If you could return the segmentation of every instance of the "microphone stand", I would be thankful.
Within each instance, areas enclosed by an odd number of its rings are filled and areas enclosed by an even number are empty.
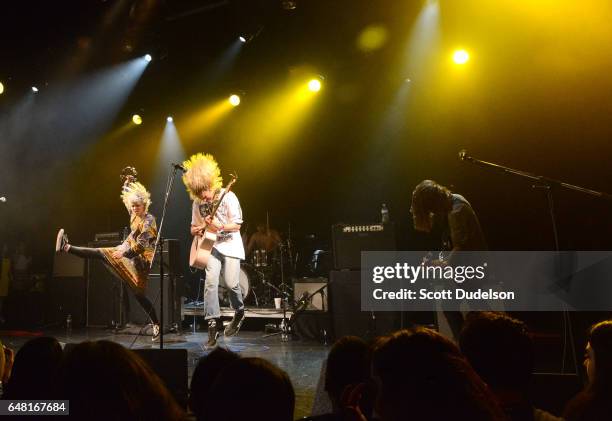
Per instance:
[[[464,149],[459,152],[459,159],[485,168],[499,171],[507,175],[517,176],[534,182],[532,188],[545,190],[554,239],[555,251],[559,252],[560,248],[557,223],[555,213],[553,195],[554,188],[562,188],[578,192],[612,202],[612,195],[604,192],[600,192],[546,177],[492,163],[475,158],[467,154],[467,151]],[[578,368],[574,339],[569,312],[566,307],[561,314],[563,314],[564,336],[568,334],[572,353],[575,371],[578,373]],[[562,369],[562,373],[565,373],[566,346],[567,338],[564,342]]]
[[[173,169],[168,178],[165,194],[164,204],[157,237],[153,255],[154,257],[159,247],[160,282],[160,317],[159,321],[160,325],[160,334],[159,349],[164,349],[164,274],[163,247],[162,231],[166,214],[168,202],[173,187],[173,183],[178,169],[182,169],[180,166],[172,164]],[[151,269],[155,259],[153,259],[151,263]]]

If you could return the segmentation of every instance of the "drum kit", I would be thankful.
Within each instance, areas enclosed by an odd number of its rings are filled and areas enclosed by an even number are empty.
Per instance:
[[[289,241],[280,243],[270,251],[263,249],[254,250],[249,261],[241,264],[239,282],[245,304],[262,308],[272,308],[276,305],[274,298],[281,297],[287,299],[291,297],[291,286],[284,280],[292,277],[292,263],[293,259],[289,251]],[[219,286],[219,299],[222,306],[229,305],[228,289],[221,274]]]
[[[291,226],[290,224],[284,240],[278,235],[278,240],[266,248],[259,247],[251,252],[248,260],[241,264],[239,283],[245,305],[252,307],[279,309],[279,300],[282,308],[295,306],[293,294],[293,279],[297,277],[327,277],[331,268],[331,254],[324,250],[329,248],[318,238],[312,234],[302,237],[296,249],[292,240]],[[221,273],[219,285],[219,300],[221,306],[229,306],[229,291]],[[267,218],[266,226],[269,231],[269,222]]]

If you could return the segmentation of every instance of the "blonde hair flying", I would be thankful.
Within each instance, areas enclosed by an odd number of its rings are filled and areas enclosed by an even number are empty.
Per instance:
[[[213,156],[210,154],[199,153],[192,156],[182,164],[186,170],[182,178],[183,181],[192,200],[200,200],[199,195],[204,191],[211,189],[214,191],[219,190],[222,186],[222,179],[219,167]]]
[[[145,187],[139,182],[131,182],[122,189],[121,198],[125,205],[129,210],[131,206],[131,203],[135,202],[142,203],[145,208],[145,212],[147,212],[150,205],[152,203],[150,198],[151,196]]]

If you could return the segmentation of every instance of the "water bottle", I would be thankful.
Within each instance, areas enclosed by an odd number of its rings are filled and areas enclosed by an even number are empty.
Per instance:
[[[322,334],[323,344],[328,347],[329,343],[328,333],[326,329],[322,329]]]
[[[389,211],[386,204],[384,203],[383,202],[381,209],[381,220],[382,224],[386,224],[390,222],[389,213]]]
[[[289,334],[288,325],[285,320],[284,318],[283,318],[279,327],[280,329],[281,342],[287,342],[289,339]]]
[[[72,318],[71,314],[68,314],[66,320],[66,333],[68,337],[70,337],[72,332]]]

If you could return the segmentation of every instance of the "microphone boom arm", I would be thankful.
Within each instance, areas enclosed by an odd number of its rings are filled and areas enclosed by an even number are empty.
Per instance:
[[[557,186],[576,191],[612,202],[612,195],[607,193],[594,190],[564,182],[543,176],[539,176],[531,173],[515,169],[475,158],[467,154],[466,149],[459,151],[459,156],[460,160],[469,162],[482,167],[496,170],[509,175],[514,175],[522,177],[549,187]]]

